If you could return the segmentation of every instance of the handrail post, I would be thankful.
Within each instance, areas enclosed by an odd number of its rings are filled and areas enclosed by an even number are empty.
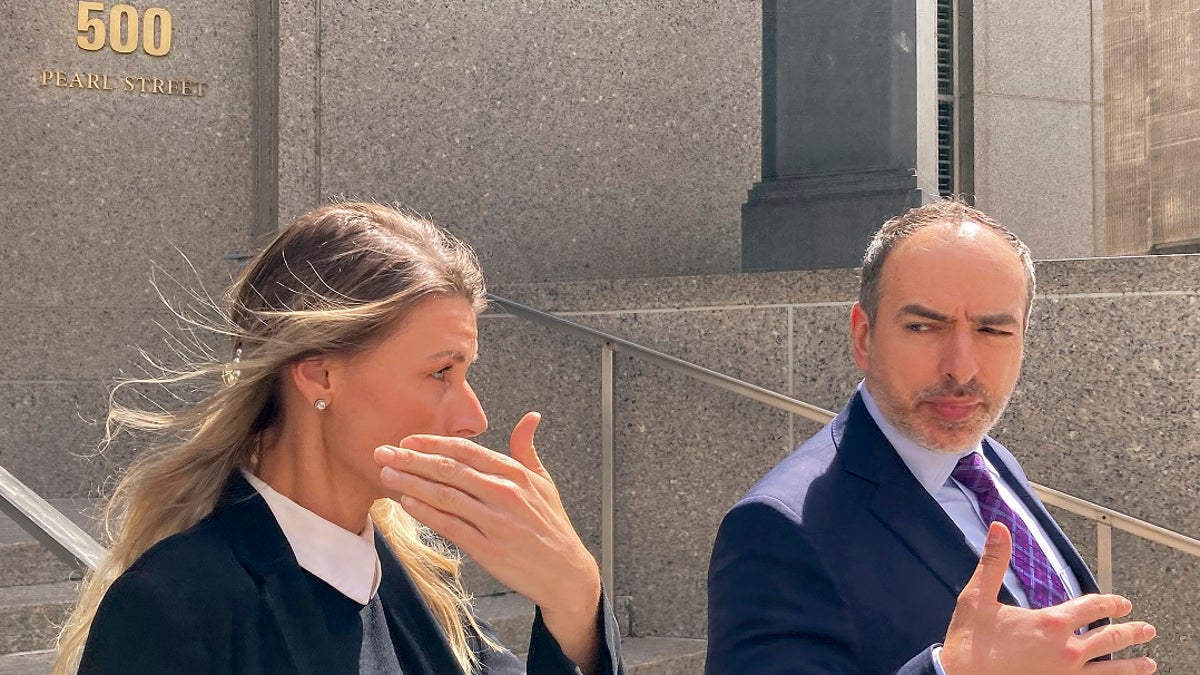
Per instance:
[[[602,439],[601,474],[601,556],[600,565],[603,585],[611,598],[617,593],[614,583],[615,466],[614,449],[614,363],[612,345],[606,342],[601,349],[601,432]]]
[[[1097,582],[1101,593],[1108,594],[1113,592],[1112,530],[1111,524],[1109,526],[1107,516],[1101,515],[1097,521]]]

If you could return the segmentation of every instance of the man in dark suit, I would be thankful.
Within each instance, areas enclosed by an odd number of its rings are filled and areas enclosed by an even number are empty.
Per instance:
[[[796,673],[875,675],[1031,675],[1152,673],[1157,666],[1148,658],[1092,661],[1154,637],[1154,628],[1142,622],[1110,623],[1133,609],[1123,597],[1101,594],[1081,558],[1037,498],[1012,454],[986,435],[1001,415],[1018,379],[1035,280],[1029,250],[1010,232],[976,209],[948,200],[923,206],[883,225],[864,256],[860,297],[851,312],[853,355],[866,377],[839,415],[754,486],[725,517],[717,536],[709,572],[709,675]]]

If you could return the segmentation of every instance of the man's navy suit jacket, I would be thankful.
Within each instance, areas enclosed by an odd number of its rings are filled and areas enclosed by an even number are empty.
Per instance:
[[[954,522],[917,481],[870,416],[858,392],[838,417],[784,460],[749,491],[726,516],[718,532],[709,570],[709,618],[707,674],[933,675],[932,647],[943,640],[958,597],[979,561]],[[1036,497],[1013,455],[989,438],[984,441],[985,454],[1035,516],[1076,575],[1085,593],[1097,591],[1096,583],[1081,557]],[[1017,604],[1011,594],[1002,588],[1000,601]]]

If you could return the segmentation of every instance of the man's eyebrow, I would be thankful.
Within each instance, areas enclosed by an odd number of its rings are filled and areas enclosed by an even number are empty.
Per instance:
[[[949,321],[949,317],[931,309],[918,304],[909,304],[901,307],[897,312],[897,316],[911,314],[935,321],[942,322]]]
[[[909,304],[900,308],[896,315],[901,316],[908,314],[914,315],[934,321],[941,322],[949,322],[951,318],[934,310],[918,304]],[[1004,312],[1000,312],[972,317],[972,322],[984,326],[1011,326],[1019,323],[1014,315]]]
[[[1018,320],[1012,314],[1006,313],[996,313],[983,315],[976,318],[975,322],[984,326],[1008,326],[1018,324]]]

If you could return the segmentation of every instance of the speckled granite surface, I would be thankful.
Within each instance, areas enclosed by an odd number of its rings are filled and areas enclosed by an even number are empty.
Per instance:
[[[336,194],[402,202],[452,229],[479,249],[493,278],[517,281],[727,272],[740,268],[740,208],[759,171],[761,4],[747,1],[672,0],[652,3],[624,0],[451,3],[414,0],[402,3],[281,3],[281,75],[293,90],[281,97],[281,214],[293,213]]]
[[[92,462],[81,456],[93,451],[100,432],[93,422],[103,413],[105,383],[138,363],[137,346],[161,352],[165,335],[153,323],[169,318],[149,281],[155,276],[168,296],[175,295],[174,277],[190,289],[203,285],[216,295],[228,282],[232,268],[223,256],[246,248],[251,217],[250,108],[252,68],[250,7],[246,3],[216,11],[204,0],[172,1],[173,45],[169,55],[157,59],[142,52],[86,51],[76,46],[76,3],[14,0],[0,9],[0,38],[7,50],[0,62],[0,190],[6,202],[0,222],[0,340],[6,347],[0,359],[0,463],[47,496],[88,496],[117,469],[122,452]],[[204,97],[141,93],[139,78],[156,79],[204,83]],[[48,82],[72,82],[77,72],[85,88],[43,85],[43,70],[56,74]],[[126,77],[132,78],[136,91],[126,91]],[[110,12],[92,14],[108,22]]]

